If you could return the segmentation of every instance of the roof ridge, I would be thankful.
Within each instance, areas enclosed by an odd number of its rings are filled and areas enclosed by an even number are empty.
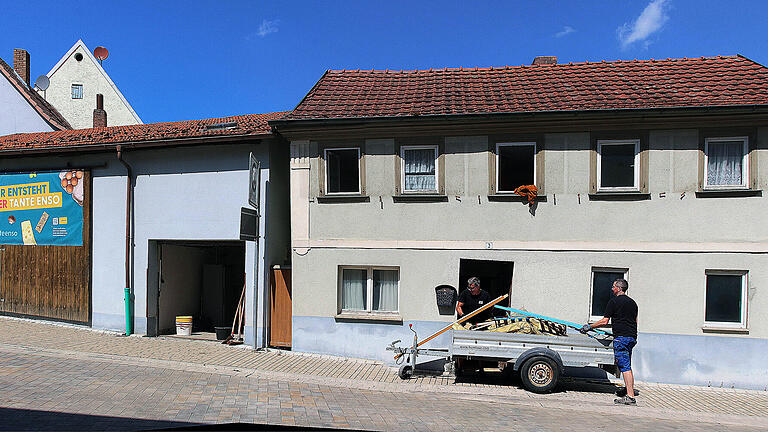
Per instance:
[[[125,143],[135,143],[200,138],[211,138],[236,135],[258,135],[273,134],[268,122],[283,116],[290,111],[279,111],[269,113],[247,114],[201,119],[129,125],[113,126],[102,128],[73,129],[44,132],[17,133],[0,137],[0,153],[30,150],[46,150],[55,151],[59,149],[86,147],[98,144],[111,145]],[[213,129],[205,127],[228,122],[239,122],[237,127],[221,129]]]
[[[433,68],[426,69],[394,70],[388,68],[384,70],[378,69],[362,70],[358,69],[354,70],[346,69],[337,70],[331,69],[326,70],[326,74],[335,73],[365,72],[376,73],[408,73],[431,72],[456,70],[463,71],[490,71],[502,69],[506,70],[510,69],[538,67],[544,67],[549,68],[553,67],[590,65],[594,64],[643,63],[666,62],[701,60],[737,58],[741,57],[747,59],[746,57],[737,54],[735,55],[724,55],[693,57],[672,58],[658,59],[657,58],[624,60],[621,59],[611,60],[589,61],[561,63],[542,65],[533,65],[523,64],[515,66],[510,66],[466,67],[460,66],[451,68],[447,67],[437,69]]]

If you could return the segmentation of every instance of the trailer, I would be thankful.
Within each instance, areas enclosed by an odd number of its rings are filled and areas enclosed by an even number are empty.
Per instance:
[[[397,354],[396,358],[403,362],[398,372],[401,379],[409,379],[415,372],[416,360],[419,355],[446,357],[455,374],[459,376],[472,364],[480,365],[495,364],[506,370],[519,374],[525,389],[537,393],[546,393],[555,388],[560,377],[564,375],[566,367],[597,367],[617,376],[619,372],[614,363],[613,348],[613,337],[608,334],[585,335],[571,330],[564,336],[461,330],[451,330],[451,342],[448,349],[428,349],[420,348],[416,332],[411,327],[414,337],[412,346],[404,348],[398,347],[399,340],[391,343],[387,348]]]
[[[546,393],[555,388],[560,376],[564,376],[566,367],[597,367],[617,376],[618,370],[614,364],[613,345],[613,337],[606,335],[587,336],[571,330],[566,336],[542,335],[453,330],[451,343],[448,350],[448,358],[456,375],[460,376],[470,362],[487,363],[496,363],[504,369],[510,368],[515,373],[519,373],[523,384],[527,390],[537,393]]]

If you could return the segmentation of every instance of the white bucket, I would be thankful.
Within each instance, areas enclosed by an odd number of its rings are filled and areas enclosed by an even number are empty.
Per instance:
[[[176,316],[176,334],[179,335],[190,336],[192,333],[192,316]]]

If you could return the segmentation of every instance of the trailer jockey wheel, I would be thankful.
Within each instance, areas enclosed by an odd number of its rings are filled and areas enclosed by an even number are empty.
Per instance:
[[[559,373],[558,368],[554,361],[546,357],[540,356],[536,356],[526,361],[523,365],[520,371],[523,384],[526,389],[535,393],[546,393],[552,390],[557,384]]]
[[[401,379],[406,380],[412,377],[413,373],[413,367],[410,365],[405,364],[407,365],[403,365],[399,368],[398,375]]]

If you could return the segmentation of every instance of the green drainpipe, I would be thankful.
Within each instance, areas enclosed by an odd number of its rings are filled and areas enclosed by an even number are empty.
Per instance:
[[[125,332],[126,336],[130,336],[133,332],[132,323],[132,302],[130,288],[126,287],[124,290],[125,296],[125,304],[126,330]]]

